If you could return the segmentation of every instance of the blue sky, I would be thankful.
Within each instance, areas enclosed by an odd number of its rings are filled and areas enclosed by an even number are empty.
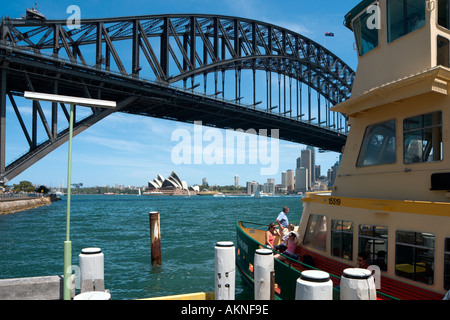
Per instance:
[[[82,182],[85,186],[106,185],[127,185],[144,186],[159,173],[166,177],[174,170],[190,185],[199,184],[204,176],[209,184],[232,185],[234,176],[238,174],[241,185],[253,180],[263,183],[269,178],[275,178],[276,183],[281,183],[281,171],[295,169],[296,159],[305,146],[279,140],[279,170],[271,176],[261,175],[261,164],[210,164],[175,164],[171,153],[179,142],[171,140],[171,134],[177,130],[186,130],[193,135],[194,129],[193,125],[170,121],[117,113],[108,117],[77,136],[73,142],[73,158],[72,183]],[[183,0],[147,1],[139,0],[117,1],[82,0],[60,1],[40,0],[38,4],[39,11],[43,12],[49,19],[66,19],[70,16],[66,12],[67,6],[74,5],[80,6],[82,18],[99,18],[171,13],[198,13],[228,15],[252,19],[275,24],[299,33],[327,47],[355,70],[357,66],[357,57],[353,47],[353,34],[343,26],[344,15],[360,2],[356,0],[325,1],[285,0],[281,1],[255,0]],[[10,185],[25,180],[49,186],[65,185],[67,177],[67,142],[9,182]],[[7,148],[6,152],[7,164],[27,152],[20,128],[14,121],[7,121]],[[17,18],[24,14],[26,8],[34,6],[34,1],[15,0],[1,3],[0,8],[0,16],[7,16]],[[337,160],[339,154],[329,152],[316,154],[316,164],[321,165],[323,175]],[[324,39],[324,32],[333,32],[336,37]],[[13,117],[12,107],[8,104],[7,117]],[[225,135],[225,130],[218,130],[219,134]]]

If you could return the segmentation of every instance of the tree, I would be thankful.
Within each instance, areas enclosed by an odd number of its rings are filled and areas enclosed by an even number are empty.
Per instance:
[[[11,189],[15,192],[23,192],[28,193],[33,192],[35,191],[35,187],[33,186],[31,182],[27,181],[20,181],[19,184],[13,184],[13,189]]]
[[[50,190],[45,186],[41,185],[35,189],[35,192],[39,193],[48,194]]]

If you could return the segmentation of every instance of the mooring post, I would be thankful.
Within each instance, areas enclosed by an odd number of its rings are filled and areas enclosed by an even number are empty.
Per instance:
[[[256,249],[254,257],[254,300],[271,300],[271,272],[274,271],[274,261],[273,254],[272,250],[266,249]]]
[[[343,271],[341,278],[340,287],[340,300],[376,300],[377,298],[375,281],[370,270],[359,268],[348,268]]]
[[[104,255],[101,248],[93,247],[82,249],[78,257],[79,259],[80,276],[81,284],[81,293],[92,291],[105,291],[104,274]]]
[[[152,265],[160,265],[162,264],[161,259],[161,246],[160,223],[160,213],[155,211],[151,211],[153,212],[149,212],[150,229],[151,251],[151,257]]]
[[[235,279],[236,275],[235,264],[235,248],[233,242],[229,241],[220,241],[216,243],[215,250],[215,300],[235,300]]]
[[[301,272],[301,276],[297,279],[295,295],[295,300],[333,300],[333,283],[331,279],[329,274],[323,271],[317,270],[305,270]]]

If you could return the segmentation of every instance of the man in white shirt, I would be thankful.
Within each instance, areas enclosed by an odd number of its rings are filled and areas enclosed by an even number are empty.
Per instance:
[[[276,221],[279,227],[279,231],[282,236],[286,235],[288,232],[289,231],[287,227],[288,227],[289,223],[287,216],[289,209],[287,206],[284,206],[282,211],[279,213],[277,218]]]

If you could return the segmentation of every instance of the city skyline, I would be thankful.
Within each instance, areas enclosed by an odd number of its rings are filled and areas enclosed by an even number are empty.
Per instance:
[[[249,182],[257,182],[260,186],[270,180],[276,185],[283,185],[283,174],[289,171],[294,172],[294,178],[295,176],[295,170],[293,169],[287,169],[281,171],[280,181],[278,182],[277,178],[269,177],[265,178],[266,182],[262,181],[255,181],[254,179],[251,181],[247,181],[243,182],[238,175],[233,175],[233,182],[228,184],[221,184],[223,185],[217,184],[211,185],[212,186],[216,185],[225,186],[246,187],[243,183],[247,184]],[[111,185],[106,184],[90,186],[91,187],[106,187],[119,188],[117,189],[124,188],[136,188],[140,187],[147,186],[151,180],[149,180],[144,183],[140,185],[122,184],[118,182],[115,182]],[[202,181],[198,183],[189,184],[189,186],[202,185],[210,185],[206,176],[201,178]],[[331,170],[335,167],[336,163],[335,164],[326,170]],[[319,177],[326,177],[328,176],[321,173]],[[320,165],[315,165],[316,170],[318,166],[321,169]],[[296,169],[300,169],[299,168],[297,163],[297,167]],[[301,157],[298,157],[297,160],[298,161]],[[49,186],[52,187],[59,187],[57,186]],[[159,173],[158,176],[162,176]],[[66,187],[63,184],[62,187]]]
[[[195,183],[191,185],[202,185],[207,184],[211,186],[216,185],[225,185],[234,186],[245,187],[244,183],[253,182],[257,182],[260,186],[267,182],[266,181],[271,180],[275,180],[274,185],[283,184],[282,180],[283,180],[282,176],[284,172],[291,170],[291,171],[295,172],[295,169],[300,169],[298,160],[302,158],[300,156],[296,158],[297,166],[294,169],[290,168],[284,170],[280,168],[281,177],[279,179],[279,184],[277,178],[270,176],[260,178],[264,180],[264,181],[261,180],[257,181],[254,179],[243,181],[238,175],[234,174],[232,182],[224,184],[210,184],[208,181],[208,177],[202,177],[202,183]],[[314,159],[316,155],[316,148],[309,146],[304,146],[306,149],[301,150],[301,153],[307,149],[311,151],[310,155],[312,159]],[[318,166],[322,170],[322,166],[320,164],[316,164],[315,160],[311,161],[311,166],[315,166],[313,172],[315,173]],[[320,179],[317,177],[311,172],[310,180],[311,178],[311,182]],[[325,170],[330,170],[335,166],[338,161],[338,155],[335,162],[331,165]],[[327,177],[327,175],[321,172],[320,177]]]
[[[280,184],[276,182],[275,178],[267,178],[267,182],[247,181],[246,183],[247,193],[252,194],[258,187],[266,193],[295,193],[313,191],[322,191],[327,190],[329,186],[333,183],[336,176],[336,172],[339,165],[339,160],[334,163],[331,167],[326,169],[327,171],[326,175],[322,174],[320,165],[315,164],[316,152],[315,148],[308,146],[305,149],[301,150],[301,155],[296,160],[295,170],[291,169],[287,169],[281,172],[281,179]],[[311,170],[311,174],[309,174],[309,170]]]
[[[232,185],[234,176],[238,176],[242,185],[245,181],[257,180],[262,183],[272,177],[279,181],[282,171],[294,167],[296,159],[305,145],[279,140],[278,171],[272,175],[261,175],[262,164],[225,164],[175,164],[170,155],[178,142],[171,140],[172,133],[178,130],[194,131],[194,125],[172,121],[117,113],[106,118],[75,137],[73,143],[72,182],[90,186],[115,184],[140,186],[145,185],[159,172],[168,176],[172,171],[178,172],[189,185],[200,184],[202,177],[207,177],[210,185]],[[117,2],[113,5],[101,6],[98,1],[80,0],[77,4],[81,10],[81,18],[117,17],[164,13],[199,13],[227,15],[259,20],[281,26],[299,33],[325,46],[342,59],[352,68],[356,69],[357,57],[351,46],[354,40],[352,32],[342,26],[342,19],[357,1],[345,0],[338,3],[321,1],[302,3],[294,1],[286,1],[281,4],[269,3],[259,0],[217,2],[204,0],[178,1],[171,0],[155,3],[133,0],[126,3]],[[7,183],[9,185],[16,184],[23,180],[52,187],[65,185],[67,177],[67,142]],[[8,99],[6,116],[16,120],[7,122],[6,135],[7,140],[6,165],[28,151],[18,147],[27,145]],[[43,0],[38,3],[40,11],[44,13],[48,19],[66,19],[69,15],[65,12],[71,1],[54,2]],[[18,19],[33,3],[22,0],[2,4],[2,15]],[[332,152],[320,153],[316,151],[316,163],[325,168],[330,168],[336,163],[339,154]],[[28,106],[27,102],[18,99],[18,107],[24,115]],[[248,156],[254,151],[247,147],[246,150],[234,150],[235,154],[245,152]],[[327,30],[333,32],[335,36],[325,41],[324,34]],[[31,122],[31,114],[24,120],[27,125]],[[76,115],[84,116],[81,108]],[[226,131],[217,129],[222,135]]]

